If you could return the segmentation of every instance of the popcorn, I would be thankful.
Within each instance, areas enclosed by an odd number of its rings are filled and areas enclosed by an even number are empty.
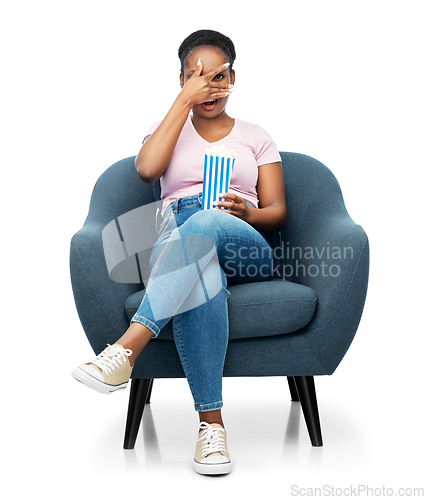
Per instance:
[[[214,146],[211,148],[207,148],[205,149],[205,153],[206,155],[222,157],[235,159],[238,155],[232,148],[229,152],[224,144],[218,146],[218,145]]]
[[[213,201],[224,200],[217,195],[228,192],[230,183],[230,180],[237,154],[233,149],[229,151],[224,144],[205,149],[202,206],[203,210],[214,208]]]

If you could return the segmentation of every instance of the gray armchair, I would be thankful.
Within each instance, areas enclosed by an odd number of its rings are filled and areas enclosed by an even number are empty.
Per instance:
[[[313,376],[332,374],[342,360],[354,337],[362,314],[367,290],[369,261],[368,239],[363,229],[352,221],[346,210],[339,185],[333,174],[322,164],[311,157],[294,153],[280,153],[285,179],[288,215],[285,227],[266,236],[274,249],[275,264],[273,276],[269,281],[229,286],[229,343],[224,370],[224,377],[253,376],[287,376],[292,400],[300,401],[313,447],[323,445]],[[123,227],[125,214],[156,204],[158,184],[147,184],[140,180],[134,166],[134,156],[115,163],[100,176],[93,190],[88,216],[82,228],[72,238],[70,255],[71,279],[77,310],[86,335],[96,355],[108,344],[112,344],[124,333],[143,296],[145,276],[142,265],[149,253],[149,244],[130,249]],[[124,446],[127,450],[134,447],[145,404],[149,402],[153,379],[185,377],[173,339],[171,320],[157,337],[148,344],[139,357],[133,370]],[[156,224],[154,211],[140,221],[140,235],[153,232]],[[108,253],[107,246],[112,234],[120,243],[119,255]]]

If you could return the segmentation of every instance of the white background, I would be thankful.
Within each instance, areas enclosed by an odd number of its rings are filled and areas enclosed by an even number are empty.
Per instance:
[[[424,56],[423,1],[249,1],[242,2],[46,1],[2,1],[0,13],[1,81],[2,336],[1,365],[2,380],[1,449],[7,466],[1,469],[3,491],[10,485],[9,498],[23,498],[37,492],[48,498],[106,498],[112,492],[144,498],[151,490],[165,497],[178,492],[188,497],[288,498],[301,488],[331,486],[345,488],[364,484],[372,488],[424,487],[423,385],[424,381],[423,250],[424,87]],[[191,471],[197,419],[185,380],[158,381],[134,453],[121,450],[128,392],[105,398],[77,384],[69,375],[74,366],[92,356],[73,303],[68,264],[70,237],[83,226],[94,182],[105,169],[117,160],[137,154],[147,128],[165,115],[179,91],[178,45],[189,33],[202,28],[216,29],[231,37],[236,46],[236,91],[230,98],[228,114],[261,125],[273,136],[280,150],[307,154],[328,165],[340,182],[349,214],[368,232],[371,249],[370,285],[364,313],[356,338],[335,375],[316,380],[325,447],[311,449],[302,418],[297,432],[299,407],[291,405],[285,379],[224,380],[225,418],[235,470],[227,477],[212,479],[199,476]]]

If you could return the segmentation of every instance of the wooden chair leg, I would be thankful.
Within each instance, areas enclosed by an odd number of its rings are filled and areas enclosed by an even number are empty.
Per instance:
[[[320,422],[313,376],[295,376],[294,378],[301,405],[306,423],[312,446],[319,447],[323,445]]]
[[[287,377],[292,402],[293,401],[299,401],[299,398],[295,382],[294,377],[290,376]]]
[[[154,379],[150,379],[150,383],[148,393],[147,395],[146,404],[150,404],[153,383]]]
[[[153,379],[132,379],[131,384],[126,427],[125,431],[124,444],[123,449],[133,449],[137,438],[141,420],[148,395],[152,387],[152,383]]]

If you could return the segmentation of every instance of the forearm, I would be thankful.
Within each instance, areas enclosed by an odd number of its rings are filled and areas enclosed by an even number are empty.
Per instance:
[[[259,231],[270,232],[281,228],[284,226],[286,219],[286,207],[279,204],[274,204],[261,208],[256,208],[247,206],[246,214],[241,218]]]
[[[190,103],[185,101],[181,94],[179,94],[169,111],[159,126],[149,138],[142,146],[138,155],[135,161],[135,165],[140,178],[146,182],[152,183],[159,179],[167,168],[169,164],[177,142],[183,127],[188,117],[192,107]]]

